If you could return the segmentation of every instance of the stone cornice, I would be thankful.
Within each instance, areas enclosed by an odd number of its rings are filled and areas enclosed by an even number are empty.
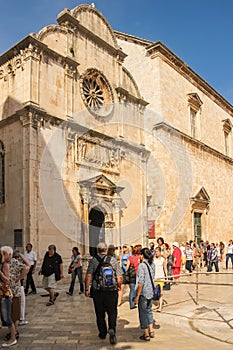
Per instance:
[[[68,26],[74,30],[75,30],[83,34],[91,40],[96,43],[101,47],[105,49],[111,54],[122,62],[124,61],[125,57],[127,57],[127,53],[126,55],[120,48],[116,48],[108,43],[100,37],[98,36],[88,29],[81,24],[78,19],[74,18],[70,13],[69,11],[64,11],[62,12],[61,12],[57,19],[58,22],[60,26]]]
[[[5,119],[1,120],[0,123],[0,128],[13,123],[17,121],[21,121],[22,125],[25,126],[31,125],[36,129],[41,127],[42,125],[45,126],[45,123],[49,123],[49,125],[58,125],[64,122],[64,119],[48,114],[45,110],[36,105],[32,103],[27,103],[24,107],[18,110],[13,114]]]
[[[221,159],[225,161],[231,165],[233,165],[233,159],[230,157],[222,153],[200,141],[184,133],[170,125],[164,122],[162,122],[155,125],[154,124],[153,130],[157,130],[161,129],[174,135],[175,136],[180,137],[185,141],[190,144],[191,144],[197,148],[204,150],[204,151],[212,154],[216,157]]]
[[[162,59],[171,66],[188,80],[206,95],[233,117],[233,106],[213,88],[203,79],[195,72],[184,62],[164,45],[160,42],[157,42],[147,46],[146,50],[152,59],[158,57]]]
[[[154,42],[144,39],[128,34],[118,31],[114,30],[114,32],[116,36],[118,39],[130,42],[146,47],[149,45],[153,44]]]
[[[61,55],[61,54],[49,48],[48,46],[37,39],[35,34],[30,34],[30,35],[26,37],[6,52],[1,56],[0,57],[0,66],[6,63],[11,60],[14,56],[21,54],[23,50],[31,46],[34,47],[40,52],[54,58],[59,62],[60,61],[64,66],[68,65],[73,67],[76,69],[79,64],[78,62],[70,57]]]
[[[66,120],[68,121],[63,121],[64,125],[65,126],[71,130],[77,132],[78,135],[80,132],[84,139],[89,139],[91,142],[96,143],[101,142],[102,143],[106,141],[111,143],[118,148],[123,147],[132,151],[138,154],[139,153],[143,154],[146,157],[148,157],[150,153],[145,147],[145,145],[143,145],[135,143],[123,138],[116,138],[105,134],[95,130],[90,129],[74,122],[72,121]]]
[[[118,95],[120,101],[121,100],[125,100],[131,102],[133,102],[143,107],[147,106],[149,103],[141,98],[139,98],[129,93],[129,91],[121,87],[116,87],[115,89]]]
[[[13,115],[9,117],[7,117],[7,118],[0,121],[0,129],[8,125],[15,123],[15,122],[20,120],[20,116],[16,114],[14,115]]]
[[[116,138],[102,133],[95,130],[92,130],[85,127],[72,121],[63,119],[47,113],[45,110],[33,104],[27,104],[27,105],[13,114],[13,115],[7,118],[0,121],[0,128],[6,125],[12,124],[16,121],[21,121],[23,126],[27,126],[32,125],[35,129],[39,129],[42,125],[45,126],[45,123],[58,126],[62,123],[62,127],[67,129],[69,128],[71,132],[76,132],[78,136],[83,135],[85,139],[93,140],[93,143],[98,143],[97,139],[101,140],[101,142],[108,142],[112,143],[115,147],[128,149],[132,151],[137,154],[141,154],[144,159],[148,159],[150,152],[144,147],[146,146],[121,138]]]
[[[65,9],[61,12],[60,12],[57,18],[57,21],[60,26],[68,26],[73,29],[78,27],[79,25],[79,20],[72,16],[69,9]]]

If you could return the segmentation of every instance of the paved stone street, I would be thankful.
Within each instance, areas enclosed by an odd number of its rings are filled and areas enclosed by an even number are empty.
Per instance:
[[[199,285],[199,304],[195,304],[196,288],[192,283],[173,285],[170,291],[164,291],[164,297],[166,302],[162,313],[157,313],[154,308],[155,331],[156,337],[146,344],[138,339],[142,332],[139,327],[137,308],[130,311],[126,293],[123,304],[119,307],[119,311],[116,349],[155,349],[159,350],[176,349],[190,349],[205,350],[209,347],[213,350],[232,349],[233,341],[233,286]],[[28,350],[78,349],[82,350],[87,349],[112,349],[108,339],[101,341],[98,337],[95,321],[95,317],[91,299],[87,299],[84,295],[78,295],[78,282],[73,298],[65,294],[69,283],[64,285],[64,281],[58,285],[59,296],[54,306],[46,307],[47,297],[40,297],[47,293],[39,287],[37,295],[30,295],[26,298],[27,306],[26,305],[28,325],[19,327],[20,335],[20,340],[14,348]],[[216,283],[233,283],[233,275],[229,273],[225,275],[200,275],[200,282]],[[195,276],[186,276],[181,280],[189,282],[195,282]],[[5,335],[7,330],[4,326],[0,331],[1,339]]]

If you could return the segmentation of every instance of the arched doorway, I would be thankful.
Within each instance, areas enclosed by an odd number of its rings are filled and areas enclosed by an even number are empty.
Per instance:
[[[93,207],[90,212],[89,215],[89,252],[91,256],[95,256],[97,252],[96,248],[99,242],[104,241],[105,241],[105,231],[104,222],[105,218],[104,214],[100,208],[98,207]]]

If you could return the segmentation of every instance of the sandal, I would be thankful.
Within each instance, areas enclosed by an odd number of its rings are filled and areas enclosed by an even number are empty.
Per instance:
[[[54,305],[54,301],[52,300],[48,300],[50,301],[46,303],[46,306],[49,306]]]
[[[153,331],[149,332],[149,334],[150,338],[154,338],[155,336],[154,335],[154,331]]]
[[[9,341],[11,338],[11,334],[9,333],[7,333],[4,339],[4,341]],[[20,339],[19,338],[19,332],[17,331],[15,335],[16,340]]]
[[[150,341],[150,336],[148,335],[147,337],[144,333],[141,337],[140,335],[140,339],[146,341]]]
[[[57,291],[54,295],[54,298],[53,300],[54,302],[59,295],[59,293]]]

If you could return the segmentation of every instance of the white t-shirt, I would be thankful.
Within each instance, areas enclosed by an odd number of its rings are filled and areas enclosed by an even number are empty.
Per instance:
[[[164,268],[164,259],[165,261],[164,257],[161,256],[160,258],[154,258],[155,270],[155,281],[159,278],[163,278],[165,277]]]
[[[71,259],[72,265],[76,264],[78,261],[78,259],[82,259],[82,256],[80,255],[75,256],[77,257],[72,256]],[[82,263],[79,265],[82,266]]]
[[[181,246],[180,249],[182,253],[182,256],[186,256],[185,253],[185,247],[183,246]]]
[[[37,261],[37,256],[35,252],[34,251],[30,251],[29,254],[26,250],[24,254],[24,255],[26,259],[27,259],[31,266],[34,265],[35,261]]]
[[[226,253],[229,254],[233,254],[233,245],[229,245],[226,247],[227,249]]]

